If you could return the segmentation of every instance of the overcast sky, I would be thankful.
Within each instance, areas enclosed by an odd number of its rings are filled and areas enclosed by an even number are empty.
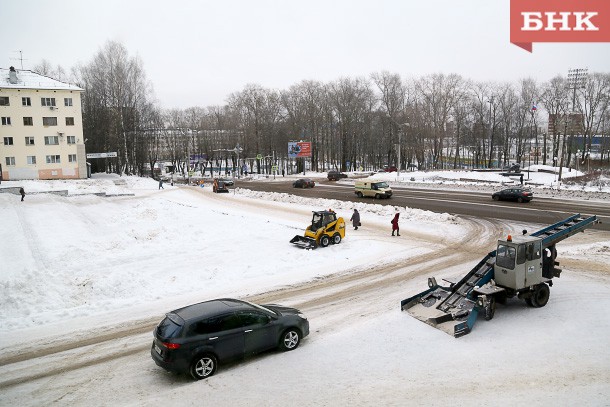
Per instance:
[[[125,0],[86,1],[80,0],[1,0],[0,51],[0,67],[21,67],[19,49],[23,52],[23,68],[28,69],[45,59],[68,70],[77,64],[88,64],[98,50],[109,40],[121,42],[132,56],[139,56],[161,106],[167,108],[224,104],[228,95],[252,83],[275,89],[284,89],[303,80],[312,79],[327,82],[343,77],[368,77],[371,73],[385,70],[401,74],[402,78],[438,73],[455,73],[480,81],[514,81],[528,76],[543,82],[559,74],[566,75],[569,68],[586,67],[591,71],[610,72],[610,43],[584,44],[534,44],[532,54],[509,43],[509,0],[306,0],[201,0],[197,1]]]

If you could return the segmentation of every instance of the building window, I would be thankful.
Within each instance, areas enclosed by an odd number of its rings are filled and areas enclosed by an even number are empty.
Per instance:
[[[5,157],[5,162],[7,166],[14,166],[15,164],[15,157]]]
[[[46,162],[47,164],[56,163],[60,163],[60,155],[47,155],[46,158]]]
[[[1,122],[3,126],[7,125],[11,125],[11,118],[9,117],[2,117],[1,120]]]
[[[22,97],[22,106],[31,106],[31,101],[30,97]]]
[[[41,104],[44,108],[44,106],[49,107],[55,107],[56,105],[55,98],[41,98]]]
[[[67,144],[76,144],[76,137],[74,136],[67,136]]]
[[[46,126],[57,126],[57,117],[43,117],[43,125]]]
[[[24,126],[33,126],[33,121],[32,117],[23,117],[23,122]]]
[[[70,163],[74,163],[77,162],[76,155],[77,154],[69,154],[68,157]]]
[[[10,105],[9,101],[9,97],[2,96],[1,98],[0,96],[0,106],[8,106]]]
[[[46,136],[44,137],[45,141],[45,145],[57,145],[59,144],[59,140],[58,136]]]
[[[64,98],[64,105],[67,107],[73,106],[72,98]]]
[[[28,145],[35,145],[34,138],[35,137],[25,137],[25,144]]]
[[[74,117],[67,117],[65,118],[66,120],[66,126],[74,126]]]
[[[13,137],[4,137],[4,143],[5,147],[7,145],[13,145]]]
[[[27,163],[30,165],[35,165],[36,163],[36,156],[27,156]]]

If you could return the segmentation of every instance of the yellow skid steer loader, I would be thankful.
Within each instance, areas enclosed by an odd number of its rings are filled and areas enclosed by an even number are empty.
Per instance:
[[[320,246],[325,247],[331,244],[339,244],[345,236],[345,222],[342,217],[338,217],[334,211],[330,210],[328,211],[313,211],[312,224],[305,229],[304,236],[296,235],[290,242],[300,247],[307,249],[314,249]]]

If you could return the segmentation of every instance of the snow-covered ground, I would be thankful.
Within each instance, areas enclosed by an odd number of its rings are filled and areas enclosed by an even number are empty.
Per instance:
[[[220,369],[216,376],[202,382],[192,382],[185,377],[168,375],[155,365],[147,351],[152,335],[137,335],[142,350],[106,362],[103,369],[89,364],[62,374],[19,382],[33,367],[25,361],[0,365],[0,405],[199,405],[202,398],[210,405],[282,405],[295,402],[308,405],[460,405],[532,403],[536,405],[607,405],[610,398],[610,325],[606,310],[610,305],[610,233],[590,230],[562,242],[558,253],[564,272],[553,287],[548,306],[533,310],[517,300],[499,308],[492,322],[479,321],[471,334],[457,340],[416,320],[399,310],[400,300],[425,289],[428,272],[403,282],[392,273],[418,274],[418,264],[438,277],[461,275],[493,248],[498,237],[521,230],[525,225],[488,221],[482,222],[407,208],[303,198],[238,189],[228,194],[213,194],[209,188],[164,185],[163,191],[154,180],[99,174],[88,180],[3,182],[0,188],[24,186],[28,194],[22,203],[16,195],[0,192],[0,210],[3,226],[0,230],[0,354],[9,357],[23,348],[68,340],[136,320],[160,318],[164,312],[187,304],[217,297],[262,298],[275,290],[331,281],[338,276],[357,277],[374,268],[387,268],[377,291],[354,284],[319,307],[304,294],[285,299],[284,305],[302,305],[311,323],[311,333],[298,350],[285,354],[273,353]],[[363,227],[356,232],[349,228],[342,244],[307,252],[287,243],[292,236],[302,233],[314,210],[331,208],[348,221],[355,206],[360,211]],[[477,175],[479,180],[496,174],[457,176],[431,173],[382,174],[374,177],[400,183],[476,187],[481,181],[463,181]],[[390,221],[396,210],[401,213],[401,238],[390,237]],[[442,259],[449,247],[459,252],[461,238],[467,240],[460,257]],[[607,200],[608,190],[593,187],[593,199]],[[57,357],[59,363],[69,365],[73,356]],[[68,190],[67,197],[42,192]],[[383,278],[397,280],[390,288],[383,285]],[[554,188],[539,178],[540,187]]]

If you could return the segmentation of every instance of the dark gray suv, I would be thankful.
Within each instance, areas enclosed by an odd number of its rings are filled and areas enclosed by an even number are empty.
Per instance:
[[[309,323],[299,310],[278,305],[258,305],[234,299],[218,299],[191,305],[172,311],[161,321],[154,331],[154,339],[151,349],[151,355],[157,365],[169,371],[187,372],[197,380],[212,376],[216,371],[218,363],[239,359],[257,353],[276,348],[286,351],[297,349],[301,339],[309,334]]]

